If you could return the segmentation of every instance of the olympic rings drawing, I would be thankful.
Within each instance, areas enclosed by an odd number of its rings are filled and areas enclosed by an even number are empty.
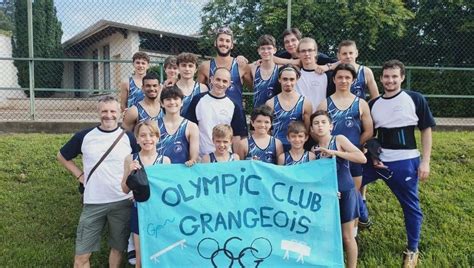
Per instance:
[[[228,258],[230,262],[229,267],[233,267],[235,261],[237,261],[241,267],[245,267],[244,262],[243,264],[242,259],[245,255],[248,250],[256,260],[254,259],[255,267],[257,267],[267,258],[271,255],[272,251],[272,245],[268,239],[263,237],[259,237],[253,240],[250,246],[242,248],[238,254],[234,254],[231,250],[228,249],[228,244],[233,240],[243,241],[238,237],[234,236],[227,239],[224,243],[223,247],[221,248],[219,243],[216,239],[208,237],[201,240],[198,244],[197,249],[198,253],[202,258],[210,260],[214,268],[219,266],[215,263],[215,259],[220,253],[224,253],[224,256]],[[215,248],[215,250],[210,254],[203,254],[204,249],[202,249],[206,247]],[[210,245],[208,243],[216,244],[214,245]],[[207,246],[202,245],[204,244],[208,244]]]

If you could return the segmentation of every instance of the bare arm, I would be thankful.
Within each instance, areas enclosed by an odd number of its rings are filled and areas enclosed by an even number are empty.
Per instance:
[[[163,156],[163,164],[171,164],[171,161],[169,157],[165,156]]]
[[[235,153],[233,155],[234,160],[237,161],[241,159],[239,155]]]
[[[321,100],[321,103],[318,105],[317,110],[320,110],[327,111],[327,101],[325,98],[322,102]]]
[[[274,108],[274,98],[278,97],[276,96],[274,97],[273,97],[265,102],[265,105],[269,106],[272,110],[273,112]]]
[[[284,165],[284,160],[285,156],[284,153],[282,153],[278,156],[277,163],[279,165]]]
[[[122,112],[124,112],[126,109],[128,104],[128,100],[129,86],[128,80],[124,80],[120,83],[119,87],[120,91],[120,103]]]
[[[309,134],[310,126],[310,117],[313,109],[312,106],[311,102],[306,99],[304,100],[303,115],[303,121],[306,128]]]
[[[191,166],[197,162],[199,155],[199,132],[198,128],[196,124],[190,121],[188,121],[187,130],[186,128],[186,133],[189,143],[189,160],[185,162],[186,167],[187,166]]]
[[[356,163],[362,164],[366,163],[367,160],[364,154],[343,135],[338,135],[336,137],[336,141],[338,146],[338,150],[336,151],[329,150],[333,152],[332,154],[330,153],[328,154],[334,155],[350,161]],[[328,149],[322,148],[323,150],[327,150]]]
[[[207,155],[203,155],[201,159],[201,163],[210,163],[210,159],[209,154],[205,154]]]
[[[241,55],[238,55],[236,58],[237,62],[239,65],[242,64],[248,64],[248,59]]]
[[[130,175],[131,169],[130,167],[133,161],[131,155],[129,155],[125,158],[124,163],[124,169],[123,178],[121,184],[122,191],[125,193],[129,193],[130,191],[130,190],[126,183],[128,176]]]
[[[432,130],[431,128],[427,128],[422,130],[421,131],[422,155],[422,157],[418,170],[418,176],[421,181],[426,181],[430,173],[430,161],[432,146]]]
[[[312,161],[310,160],[315,160],[316,159],[316,155],[312,152],[309,152],[309,160]]]
[[[362,132],[360,138],[360,144],[362,145],[366,143],[367,141],[373,137],[373,121],[371,116],[369,107],[366,101],[360,99],[359,103],[360,115],[361,113]]]
[[[125,111],[122,127],[128,131],[133,131],[135,125],[136,125],[138,117],[138,111],[136,107],[137,106],[133,106],[131,107]]]
[[[314,150],[321,152],[325,155],[339,157],[352,162],[361,164],[366,163],[366,159],[364,154],[343,135],[337,135],[336,138],[337,146],[337,150],[333,150],[322,147],[318,147]]]
[[[208,84],[209,77],[208,77],[210,65],[210,61],[206,61],[202,63],[201,64],[198,69],[198,74],[197,81],[200,83],[204,84]]]
[[[60,152],[58,152],[57,155],[57,159],[61,165],[62,165],[76,178],[82,183],[84,183],[84,177],[82,169],[81,169],[77,166],[73,160],[66,160]]]
[[[246,64],[241,68],[243,74],[242,79],[244,84],[247,88],[252,89],[253,87],[253,80],[252,71],[250,65]]]
[[[283,151],[283,146],[280,140],[276,138],[275,137],[276,149],[276,155],[278,156],[282,154],[283,154],[284,150]]]
[[[248,139],[246,138],[242,139],[237,144],[237,146],[235,152],[239,155],[240,159],[245,159],[246,156],[248,152]]]
[[[377,85],[372,71],[370,68],[364,67],[364,72],[366,80],[366,82],[365,80],[369,92],[370,98],[371,100],[379,96],[379,93]]]
[[[273,61],[275,64],[282,65],[290,64],[296,66],[300,67],[301,65],[301,63],[299,59],[287,59],[274,56],[273,57]]]
[[[209,90],[206,84],[204,84],[200,83],[200,88],[201,94],[203,92],[207,92]]]

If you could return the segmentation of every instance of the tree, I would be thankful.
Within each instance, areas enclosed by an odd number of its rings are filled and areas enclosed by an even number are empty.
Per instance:
[[[360,51],[373,51],[382,34],[388,33],[392,36],[397,37],[403,36],[407,30],[406,22],[415,16],[410,10],[406,9],[401,0],[381,1],[333,1],[329,3],[310,0],[302,0],[292,2],[292,17],[293,27],[298,27],[304,35],[315,38],[321,51],[334,50],[340,41],[347,39],[352,39],[356,41]],[[287,1],[258,1],[254,0],[242,1],[234,1],[216,0],[208,3],[203,9],[202,25],[201,32],[205,38],[200,43],[205,47],[212,47],[213,36],[209,34],[211,30],[226,24],[234,30],[236,42],[236,54],[248,55],[252,60],[256,59],[256,41],[260,35],[271,34],[281,42],[281,34],[286,27]]]
[[[473,67],[473,59],[472,50],[474,49],[473,42],[474,23],[472,19],[474,3],[471,1],[433,1],[425,0],[417,1],[411,0],[406,2],[407,7],[415,14],[415,17],[407,22],[407,34],[400,38],[387,38],[382,40],[377,46],[378,48],[376,57],[380,59],[392,58],[396,57],[408,64],[415,65]]]
[[[3,10],[0,10],[0,30],[2,30],[7,32],[11,32],[13,29],[13,25],[10,19],[5,13]]]
[[[35,0],[33,4],[33,27],[34,39],[33,37],[34,55],[37,58],[61,58],[63,54],[61,43],[62,32],[61,25],[56,15],[56,11],[53,0]],[[15,1],[15,29],[13,37],[13,57],[28,57],[28,41],[27,6],[24,0]],[[63,69],[63,62],[35,61],[35,88],[60,88],[62,79]],[[29,87],[29,76],[28,63],[25,61],[15,61],[14,63],[18,70],[18,80],[21,87]],[[55,92],[49,91],[35,91],[35,95],[39,97],[48,97]]]

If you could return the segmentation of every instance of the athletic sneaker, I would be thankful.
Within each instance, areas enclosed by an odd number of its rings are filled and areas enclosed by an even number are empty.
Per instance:
[[[130,251],[127,253],[128,261],[130,265],[136,265],[136,252],[137,251],[134,250]]]
[[[363,229],[367,229],[373,225],[373,223],[369,217],[366,222],[364,222],[359,219],[358,223],[358,227],[362,230]]]
[[[417,264],[419,252],[418,250],[414,251],[408,250],[404,251],[404,255],[403,268],[415,268]]]

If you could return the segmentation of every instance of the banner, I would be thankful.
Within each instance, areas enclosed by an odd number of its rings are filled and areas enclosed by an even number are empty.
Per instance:
[[[142,263],[144,267],[296,267],[304,266],[335,267],[344,267],[341,230],[337,192],[336,159],[323,159],[303,164],[291,166],[279,166],[251,160],[206,164],[197,164],[192,167],[181,165],[157,165],[146,168],[151,188],[151,195],[149,200],[138,205]]]

